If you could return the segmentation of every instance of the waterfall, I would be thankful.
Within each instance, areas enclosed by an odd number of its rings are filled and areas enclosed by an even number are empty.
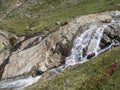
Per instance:
[[[118,43],[115,39],[112,39],[112,42],[104,48],[102,48],[100,47],[101,41],[102,37],[103,39],[104,32],[109,26],[110,25],[115,22],[111,21],[113,22],[107,24],[101,25],[97,24],[99,23],[94,23],[90,24],[87,30],[83,30],[83,32],[79,34],[76,38],[73,43],[73,47],[72,47],[70,55],[66,58],[66,60],[65,64],[60,66],[56,68],[53,68],[48,71],[49,73],[58,74],[63,71],[65,70],[65,68],[71,65],[73,65],[85,62],[89,60],[91,58],[98,55],[103,52],[104,52],[109,49],[113,46],[120,45],[119,41]],[[31,85],[36,82],[40,79],[42,75],[40,76],[33,77],[31,76],[27,78],[20,79],[4,80],[0,82],[0,89],[4,89],[5,87],[5,90],[9,89],[10,88],[14,89],[15,88],[15,90],[16,90],[16,88],[23,88],[27,86]]]
[[[95,24],[91,24],[90,23],[89,28],[88,30],[84,30],[84,32],[76,37],[75,41],[74,39],[73,47],[70,54],[66,59],[66,67],[71,66],[69,65],[74,65],[76,64],[85,62],[89,59],[94,56],[96,56],[101,53],[107,50],[113,46],[114,45],[119,45],[119,42],[117,43],[114,42],[114,40],[112,40],[112,43],[107,47],[103,49],[100,48],[101,39],[102,39],[104,32],[109,25],[110,24],[103,25],[99,27],[98,25],[94,23]],[[110,22],[113,23],[115,22]]]
[[[87,60],[87,55],[94,53],[96,55],[97,55],[99,50],[100,50],[99,44],[101,39],[102,38],[104,29],[106,26],[104,25],[100,27],[99,27],[95,24],[91,24],[89,27],[89,29],[84,31],[84,33],[80,34],[75,40],[73,44],[73,48],[72,48],[70,56],[66,58],[66,64],[67,66],[76,64],[80,62],[82,63],[83,62]]]

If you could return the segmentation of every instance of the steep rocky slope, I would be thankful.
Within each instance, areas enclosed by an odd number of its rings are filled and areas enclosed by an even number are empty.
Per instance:
[[[20,43],[18,43],[18,47],[16,44],[17,49],[12,52],[9,58],[9,63],[5,65],[4,71],[2,75],[2,79],[18,76],[23,74],[27,74],[29,73],[34,75],[35,74],[38,72],[44,72],[49,69],[55,67],[56,67],[65,62],[65,57],[67,57],[68,56],[71,49],[73,40],[78,34],[84,30],[83,28],[91,23],[99,23],[99,25],[111,22],[113,19],[117,21],[118,22],[114,24],[116,25],[110,25],[111,28],[108,28],[108,31],[105,33],[112,34],[109,36],[113,36],[113,40],[115,36],[116,36],[119,41],[119,24],[120,26],[119,19],[118,20],[120,13],[119,11],[110,11],[112,12],[108,12],[97,14],[88,15],[78,18],[75,20],[71,22],[67,25],[63,27],[61,27],[59,31],[56,32],[51,34],[45,38],[43,40],[43,36],[38,36],[30,38],[31,39],[24,40]],[[103,41],[103,44],[109,43],[109,39],[108,37],[104,37],[102,41]],[[116,30],[117,33],[116,34],[114,30]],[[105,46],[103,45],[102,45],[103,47]],[[114,31],[111,31],[112,30]]]

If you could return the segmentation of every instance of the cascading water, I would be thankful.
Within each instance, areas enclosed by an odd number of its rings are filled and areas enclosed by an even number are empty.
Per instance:
[[[95,24],[90,24],[89,29],[84,31],[83,33],[78,36],[77,37],[74,42],[73,44],[73,48],[72,48],[70,56],[69,55],[66,59],[66,67],[68,67],[68,66],[76,64],[85,62],[89,59],[94,56],[96,56],[101,53],[107,50],[113,46],[113,45],[117,46],[115,45],[120,45],[120,44],[118,41],[116,44],[114,40],[112,40],[112,43],[107,47],[103,49],[100,48],[101,39],[102,39],[104,32],[109,25],[110,24],[103,25],[99,27],[98,25],[94,23]],[[116,23],[112,21],[111,23]]]
[[[23,90],[23,88],[33,84],[34,83],[38,81],[41,77],[42,76],[38,76],[34,77],[30,76],[31,77],[19,79],[15,78],[17,79],[12,79],[4,80],[0,82],[0,90],[2,89],[3,90],[16,90],[16,88],[22,90]]]
[[[63,65],[57,68],[54,68],[48,71],[54,73],[59,73],[59,71],[61,71],[65,70],[65,68],[69,67],[69,66],[77,64],[86,62],[87,61],[94,56],[100,55],[99,54],[104,52],[108,50],[113,46],[119,46],[120,44],[120,42],[119,42],[114,39],[113,39],[111,43],[104,48],[102,48],[100,47],[101,41],[102,37],[103,39],[104,32],[109,26],[110,25],[116,23],[116,21],[112,20],[114,21],[110,21],[112,22],[107,24],[101,25],[98,24],[100,23],[94,23],[90,24],[87,30],[82,30],[85,31],[80,34],[80,36],[79,34],[76,38],[73,43],[73,47],[70,54],[66,59],[65,65]]]
[[[120,43],[113,39],[112,41],[107,47],[103,48],[100,47],[101,39],[103,38],[104,32],[105,31],[108,26],[109,28],[109,24],[114,23],[116,22],[112,22],[104,25],[100,25],[96,23],[93,23],[89,25],[89,29],[87,30],[83,30],[84,32],[77,36],[73,43],[73,47],[71,51],[71,54],[66,58],[66,62],[65,65],[57,67],[57,68],[50,69],[48,72],[50,73],[52,72],[56,74],[57,74],[62,71],[67,67],[71,65],[72,65],[85,62],[89,59],[94,56],[96,56],[101,53],[107,50],[113,46],[120,45]],[[22,90],[23,90],[23,88],[27,86],[32,84],[38,81],[41,77],[42,76],[38,76],[36,77],[32,77],[20,79],[6,80],[0,82],[0,90],[2,89],[3,90],[9,90],[9,88],[15,89],[15,90],[19,88],[22,88]]]
[[[104,25],[101,27],[99,27],[95,24],[91,24],[88,30],[85,30],[85,32],[77,37],[74,42],[73,47],[71,51],[71,53],[69,57],[67,57],[66,62],[66,64],[67,66],[76,64],[80,62],[81,63],[86,61],[87,59],[87,55],[92,54],[98,55],[98,53],[100,50],[99,44],[101,39],[103,35],[104,28],[108,26]]]

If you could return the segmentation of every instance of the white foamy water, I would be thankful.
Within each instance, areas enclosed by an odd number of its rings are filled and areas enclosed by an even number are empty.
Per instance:
[[[42,76],[38,76],[34,77],[30,76],[31,77],[20,79],[16,79],[12,80],[14,79],[9,80],[11,79],[1,81],[0,84],[0,90],[2,89],[6,90],[9,89],[12,90],[10,89],[14,89],[17,90],[15,88],[23,89],[23,88],[33,84],[34,83],[38,81],[41,77]]]
[[[109,49],[113,46],[116,45],[120,45],[119,41],[118,43],[115,43],[114,39],[111,44],[107,47],[103,49],[100,48],[100,43],[103,36],[103,33],[106,27],[107,29],[108,25],[103,25],[99,27],[98,28],[97,24],[91,24],[89,27],[89,29],[84,31],[83,33],[78,36],[77,37],[74,42],[73,45],[73,49],[72,47],[71,53],[66,59],[66,67],[68,67],[68,66],[77,64],[86,62],[87,61],[88,61],[87,57],[89,56],[87,55],[94,54],[94,56],[96,56],[103,52],[107,51]]]
[[[104,29],[106,26],[99,27],[95,24],[91,24],[88,30],[85,30],[85,32],[79,35],[75,40],[73,44],[73,49],[72,47],[71,53],[69,57],[67,57],[66,62],[66,64],[67,66],[76,64],[80,62],[83,63],[81,62],[85,62],[86,59],[87,61],[87,55],[92,53],[96,53],[94,54],[97,55],[99,50],[100,50],[99,45],[101,38],[102,38]]]

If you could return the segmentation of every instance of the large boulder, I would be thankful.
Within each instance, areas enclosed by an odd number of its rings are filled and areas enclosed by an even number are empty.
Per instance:
[[[105,20],[110,21],[113,19],[112,14],[113,16],[115,12],[104,12],[106,13],[97,14],[93,14],[84,16],[77,18],[66,25],[59,28],[61,29],[51,34],[45,38],[43,39],[41,39],[41,36],[36,36],[32,38],[25,40],[24,40],[19,44],[18,45],[19,49],[18,47],[14,52],[12,52],[10,57],[9,58],[9,63],[5,66],[4,71],[2,75],[2,79],[18,76],[24,74],[30,74],[34,75],[34,73],[39,72],[44,72],[49,69],[55,67],[59,66],[60,64],[64,63],[66,57],[68,56],[72,46],[73,40],[81,31],[81,27],[85,26],[84,25],[96,22],[100,22],[101,23],[107,21]],[[91,54],[93,55],[90,55],[90,58],[95,55]]]

